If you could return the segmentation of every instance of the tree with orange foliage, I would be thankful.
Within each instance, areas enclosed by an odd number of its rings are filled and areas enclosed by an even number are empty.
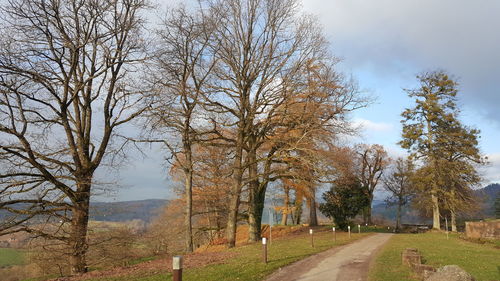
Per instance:
[[[355,132],[345,117],[348,113],[367,104],[367,100],[357,94],[355,85],[350,81],[345,81],[341,75],[334,70],[335,61],[321,60],[310,60],[301,76],[294,80],[294,94],[279,110],[279,117],[283,118],[282,125],[275,130],[275,135],[270,137],[271,143],[278,148],[274,162],[285,163],[285,173],[280,174],[281,179],[287,179],[286,185],[294,188],[296,192],[296,220],[300,222],[301,205],[303,198],[307,199],[310,211],[309,218],[310,225],[317,225],[315,189],[317,185],[327,180],[332,174],[330,170],[326,169],[328,161],[325,156],[335,140],[341,134],[351,134]]]
[[[227,222],[227,210],[228,204],[226,199],[231,183],[230,174],[231,172],[230,157],[232,153],[225,146],[217,146],[213,144],[207,145],[198,144],[194,145],[192,150],[193,168],[192,215],[193,243],[200,244],[208,242],[218,237]],[[183,183],[185,176],[181,157],[175,157],[182,162],[174,162],[170,172],[174,181]],[[178,188],[177,192],[180,197],[184,197],[184,188]],[[186,201],[177,203],[185,209]],[[173,218],[165,217],[162,219],[168,221]]]
[[[265,146],[271,136],[276,136],[276,128],[290,126],[285,123],[287,117],[278,112],[285,104],[290,103],[292,97],[298,93],[295,82],[304,73],[304,69],[310,60],[325,60],[329,56],[326,43],[320,29],[311,17],[303,17],[298,12],[299,2],[295,0],[272,0],[268,1],[252,0],[212,0],[204,2],[206,10],[213,12],[221,24],[213,32],[213,50],[218,61],[215,73],[217,78],[213,83],[211,91],[205,95],[205,107],[211,115],[216,115],[212,120],[218,129],[234,132],[230,137],[220,131],[220,137],[225,139],[233,147],[233,183],[229,197],[230,202],[228,223],[226,227],[228,246],[234,247],[237,221],[243,188],[248,186],[250,240],[255,241],[260,239],[260,224],[267,185],[278,177],[273,171],[274,158],[282,146],[269,145]]]

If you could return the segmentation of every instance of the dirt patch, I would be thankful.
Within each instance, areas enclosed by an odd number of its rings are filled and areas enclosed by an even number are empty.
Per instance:
[[[117,267],[107,270],[89,272],[78,276],[57,278],[55,279],[51,279],[51,281],[76,281],[85,280],[93,278],[98,278],[119,277],[140,275],[145,276],[155,274],[170,272],[172,271],[172,257],[167,257],[130,266],[124,267]],[[237,253],[219,252],[207,252],[205,253],[195,253],[184,255],[184,261],[183,266],[185,269],[202,267],[211,264],[219,264],[230,258],[234,257]]]

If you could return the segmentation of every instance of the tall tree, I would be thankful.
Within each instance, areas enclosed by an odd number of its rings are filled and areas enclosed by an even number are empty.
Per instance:
[[[298,1],[292,0],[233,0],[227,1],[213,0],[204,2],[203,8],[211,12],[212,17],[221,21],[213,33],[213,50],[218,61],[215,71],[216,79],[212,85],[211,92],[205,96],[205,107],[213,116],[212,122],[219,131],[220,137],[232,145],[234,152],[233,174],[234,184],[229,197],[230,206],[227,228],[227,240],[229,246],[234,246],[237,221],[240,203],[240,198],[243,186],[248,182],[250,206],[249,210],[250,240],[258,240],[260,233],[260,221],[271,162],[259,159],[259,155],[264,155],[267,160],[274,153],[272,148],[267,153],[260,154],[259,150],[274,127],[275,110],[288,99],[287,85],[291,82],[291,77],[311,59],[325,54],[325,42],[314,22],[310,18],[298,16]],[[265,163],[264,167],[259,172],[259,163]],[[263,180],[259,175],[265,175]]]
[[[476,173],[473,163],[481,163],[482,159],[479,153],[477,140],[479,131],[463,126],[458,119],[459,111],[456,104],[457,84],[444,71],[436,71],[417,76],[421,84],[419,88],[412,90],[407,90],[408,95],[415,100],[415,108],[406,109],[402,114],[403,133],[400,145],[410,151],[412,157],[421,161],[425,165],[420,169],[425,169],[426,176],[420,179],[422,190],[430,199],[433,216],[433,229],[440,229],[440,206],[448,198],[459,198],[459,194],[463,195],[476,180]],[[475,180],[462,181],[467,178]]]
[[[383,147],[383,146],[375,144],[376,145],[359,145],[356,147],[358,159],[357,159],[359,167],[359,181],[364,189],[369,201],[369,203],[363,211],[363,215],[364,223],[372,224],[372,218],[371,214],[372,210],[372,204],[375,190],[384,172],[389,163],[389,159],[387,153]]]
[[[382,178],[385,189],[390,192],[390,194],[386,201],[389,205],[397,205],[396,221],[396,225],[395,229],[397,233],[400,231],[402,213],[402,207],[409,203],[414,193],[414,189],[412,180],[414,171],[414,162],[409,158],[404,159],[399,157],[394,163],[391,172]]]
[[[445,177],[447,181],[444,197],[444,207],[449,211],[451,220],[451,227],[453,232],[457,232],[456,218],[458,213],[475,212],[478,208],[477,199],[473,192],[472,187],[477,186],[481,183],[481,178],[476,167],[485,163],[479,151],[478,144],[478,139],[479,131],[463,126],[457,119],[448,120],[448,128],[449,134],[443,149],[446,154],[443,162]]]
[[[119,155],[123,146],[115,136],[120,127],[139,116],[143,111],[140,96],[134,82],[138,77],[137,72],[144,56],[141,34],[142,19],[139,15],[147,5],[141,0],[98,1],[12,0],[2,10],[2,31],[0,50],[0,208],[10,211],[14,216],[0,227],[0,234],[18,231],[24,231],[43,237],[56,240],[66,245],[71,273],[81,273],[87,270],[85,255],[88,248],[87,233],[90,197],[95,186],[95,172],[103,163],[114,164],[107,155]],[[41,216],[51,225],[60,222],[58,227],[41,227],[36,223],[24,223]]]
[[[157,34],[159,38],[149,75],[149,79],[155,87],[155,94],[146,101],[148,105],[147,124],[150,129],[151,135],[158,139],[150,139],[146,141],[163,143],[175,160],[176,165],[180,165],[183,171],[185,210],[185,239],[187,252],[193,252],[192,214],[193,210],[192,197],[194,170],[193,147],[199,139],[203,129],[200,125],[200,97],[205,89],[215,62],[214,58],[208,47],[210,42],[211,36],[212,21],[207,21],[200,11],[190,11],[183,7],[178,7],[166,15]]]

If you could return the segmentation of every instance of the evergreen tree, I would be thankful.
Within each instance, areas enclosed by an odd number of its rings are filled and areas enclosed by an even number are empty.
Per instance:
[[[349,220],[359,214],[370,202],[368,197],[359,181],[353,181],[351,182],[338,185],[332,185],[331,189],[323,194],[324,203],[320,204],[319,209],[324,215],[332,219],[340,229],[347,230],[347,226],[349,225]]]
[[[474,164],[483,163],[478,147],[478,139],[479,131],[465,126],[458,119],[459,110],[456,103],[457,88],[458,84],[454,81],[443,71],[436,71],[417,76],[421,87],[411,90],[407,90],[408,96],[415,99],[415,107],[405,110],[402,114],[403,133],[400,145],[411,153],[411,157],[421,161],[423,165],[418,182],[424,196],[430,200],[433,216],[433,229],[440,229],[440,208],[444,207],[450,211],[453,219],[458,205],[465,202],[474,206],[471,187],[480,181]]]

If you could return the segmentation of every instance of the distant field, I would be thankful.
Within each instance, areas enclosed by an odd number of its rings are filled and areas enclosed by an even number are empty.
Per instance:
[[[484,244],[478,244],[462,240],[456,235],[450,235],[449,241],[443,233],[427,233],[425,234],[402,234],[394,235],[378,255],[372,268],[369,275],[371,281],[399,280],[403,281],[416,280],[407,266],[401,265],[401,252],[406,248],[416,248],[422,253],[423,257],[424,263],[437,267],[453,264],[458,265],[471,274],[479,281],[483,281],[500,280],[500,250],[490,243]]]
[[[24,254],[20,251],[16,249],[6,248],[0,248],[0,267],[2,267],[14,265],[19,265],[24,263]]]

